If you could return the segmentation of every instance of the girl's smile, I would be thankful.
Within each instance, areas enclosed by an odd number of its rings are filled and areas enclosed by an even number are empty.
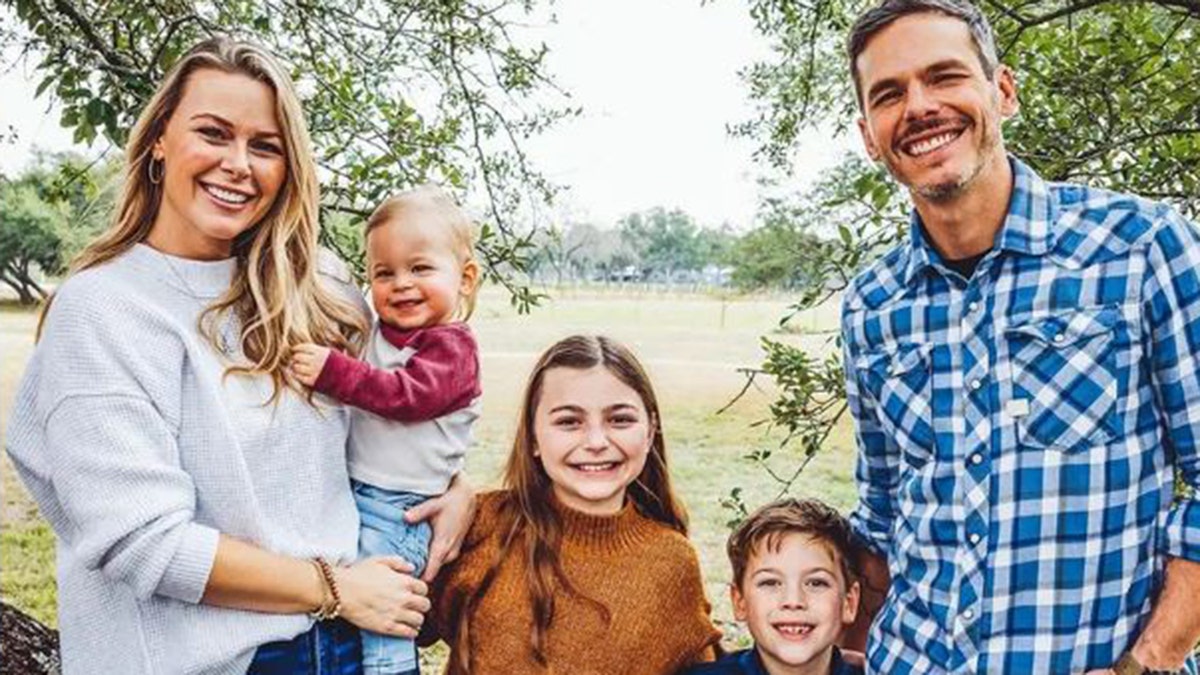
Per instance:
[[[617,513],[623,505],[626,489],[641,473],[645,465],[652,437],[653,424],[638,393],[601,365],[590,369],[554,368],[546,371],[541,395],[534,418],[535,453],[552,482],[555,495],[565,506],[594,515],[605,515]]]

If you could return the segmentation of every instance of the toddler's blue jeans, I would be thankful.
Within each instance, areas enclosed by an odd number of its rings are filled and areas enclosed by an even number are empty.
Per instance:
[[[388,490],[352,480],[352,487],[360,517],[359,558],[384,555],[401,557],[415,568],[412,574],[417,577],[423,572],[427,564],[432,531],[427,523],[408,524],[403,518],[405,511],[429,499],[428,495]],[[362,631],[363,670],[365,675],[394,675],[418,672],[417,650],[414,640]]]

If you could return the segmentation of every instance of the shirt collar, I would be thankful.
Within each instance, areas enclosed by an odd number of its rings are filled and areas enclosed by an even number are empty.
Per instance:
[[[743,671],[743,675],[769,675],[759,655],[756,647],[752,647],[743,652],[738,660],[739,668]]]
[[[1054,243],[1053,225],[1056,207],[1048,184],[1027,165],[1010,154],[1009,160],[1013,175],[1013,187],[1006,217],[993,248],[1036,257],[1052,250]],[[914,207],[911,213],[908,262],[904,277],[905,285],[911,284],[928,267],[942,260],[926,239],[919,214]]]
[[[767,670],[756,647],[752,647],[738,654],[737,664],[744,675],[769,675]],[[832,649],[832,654],[830,668],[830,675],[853,675],[862,671],[849,666],[843,659],[839,648],[835,645]]]

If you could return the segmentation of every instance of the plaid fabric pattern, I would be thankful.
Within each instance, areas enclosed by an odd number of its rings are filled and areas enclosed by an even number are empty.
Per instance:
[[[1193,487],[1200,486],[1200,238],[1195,227],[1162,204],[1081,186],[1048,184],[1013,158],[1014,188],[1008,214],[994,248],[982,259],[970,281],[947,268],[925,241],[915,212],[910,238],[859,276],[844,297],[843,323],[847,392],[860,450],[856,470],[860,499],[850,521],[866,543],[888,560],[893,586],[870,631],[867,658],[871,673],[1072,673],[1109,666],[1134,642],[1151,610],[1167,555],[1200,561],[1200,503],[1194,498],[1172,502],[1174,469]]]

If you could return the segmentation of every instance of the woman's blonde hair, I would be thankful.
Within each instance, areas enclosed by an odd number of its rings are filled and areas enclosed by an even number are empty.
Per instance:
[[[555,594],[561,592],[573,595],[594,606],[604,616],[609,617],[607,607],[576,590],[563,570],[560,554],[562,526],[552,504],[553,483],[536,454],[535,417],[547,371],[557,368],[580,370],[602,367],[639,395],[652,425],[650,448],[643,470],[627,488],[626,497],[640,513],[687,537],[688,519],[683,503],[676,497],[670,478],[658,404],[650,379],[636,357],[622,344],[606,337],[577,335],[565,338],[548,348],[535,365],[525,389],[516,435],[505,469],[503,483],[506,492],[498,523],[501,546],[475,592],[466,599],[458,627],[458,652],[453,655],[461,672],[470,672],[470,620],[495,579],[501,564],[518,550],[525,564],[524,574],[534,621],[529,641],[534,660],[546,667],[548,632],[555,613]]]
[[[368,237],[372,231],[386,224],[405,217],[435,218],[440,226],[446,229],[461,269],[465,265],[476,261],[475,249],[476,225],[470,217],[446,191],[434,185],[427,184],[394,195],[380,204],[366,221],[363,237]],[[468,320],[473,313],[480,284],[477,279],[469,291],[462,296],[454,318],[463,321]]]
[[[109,228],[72,260],[70,274],[103,264],[117,257],[148,238],[163,198],[162,185],[148,180],[153,148],[179,105],[191,74],[204,68],[245,75],[268,85],[275,93],[275,112],[285,146],[287,176],[273,204],[260,221],[236,237],[231,248],[237,267],[229,289],[201,314],[199,329],[210,344],[217,345],[217,328],[234,315],[240,328],[240,342],[246,361],[229,367],[226,374],[269,375],[273,381],[272,403],[286,387],[300,387],[285,374],[292,347],[309,341],[356,352],[366,328],[366,320],[361,311],[322,285],[318,278],[319,189],[312,149],[300,101],[286,70],[266,50],[254,44],[219,36],[197,43],[169,71],[133,126],[125,150],[124,184]],[[48,302],[41,319],[50,309]]]

